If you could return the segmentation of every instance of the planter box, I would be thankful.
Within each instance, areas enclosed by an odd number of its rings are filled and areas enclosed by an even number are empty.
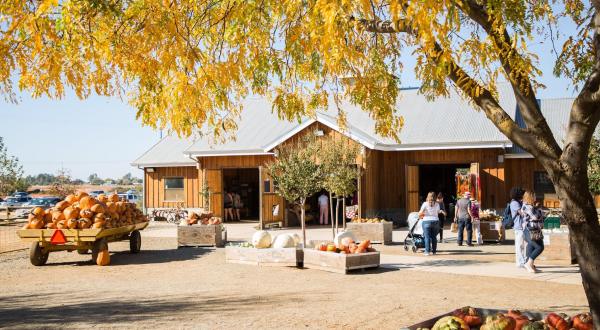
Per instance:
[[[505,230],[502,225],[501,221],[480,221],[480,227],[482,238],[484,242],[497,242],[495,243],[503,242],[505,238]],[[475,230],[473,230],[472,242],[476,244],[477,240]],[[463,239],[466,240],[467,236],[466,228],[463,232]]]
[[[369,240],[373,243],[392,244],[392,238],[393,224],[392,222],[378,223],[358,223],[350,222],[346,224],[347,230],[352,232],[355,236],[358,241]]]
[[[269,248],[263,249],[228,246],[225,248],[226,256],[226,263],[233,263],[254,265],[261,266],[286,266],[295,267],[302,263],[303,257],[303,250],[298,248]]]
[[[330,252],[326,252],[310,249],[304,249],[304,268],[317,269],[336,273],[345,274],[349,271],[359,269],[376,268],[380,266],[380,252],[369,252],[357,254],[343,254]]]
[[[178,247],[185,246],[208,246],[223,247],[227,240],[227,232],[222,230],[222,225],[194,225],[190,226],[177,226],[177,237]]]
[[[427,320],[408,326],[400,328],[405,329],[415,330],[421,328],[426,328],[431,329],[434,325],[437,320],[443,317],[452,315],[452,311],[447,313],[443,314]],[[509,311],[505,310],[476,308],[482,317],[483,320],[485,320],[485,316],[494,315],[498,313],[506,313]],[[539,320],[543,320],[546,316],[544,314],[537,312],[521,312],[527,316],[531,319]]]
[[[573,251],[573,247],[570,243],[570,236],[568,232],[554,232],[550,230],[544,230],[544,251],[536,260],[568,265],[576,263],[575,251]]]

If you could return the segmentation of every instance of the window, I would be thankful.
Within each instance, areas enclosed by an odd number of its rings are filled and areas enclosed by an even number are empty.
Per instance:
[[[172,177],[170,178],[165,178],[165,196],[164,201],[184,201],[184,179],[181,177],[174,178]]]
[[[535,171],[534,174],[534,191],[538,198],[543,198],[544,194],[554,194],[555,190],[553,184],[549,178],[546,172],[540,171]]]

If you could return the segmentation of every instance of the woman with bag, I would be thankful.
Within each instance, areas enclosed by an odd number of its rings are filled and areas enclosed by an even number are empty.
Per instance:
[[[419,212],[419,217],[423,219],[422,224],[425,248],[424,255],[427,256],[431,253],[435,255],[437,251],[437,242],[438,218],[439,214],[446,214],[445,211],[441,210],[439,204],[435,200],[435,192],[429,192],[425,202],[423,203]]]
[[[543,252],[544,248],[543,235],[542,231],[543,227],[544,217],[540,208],[534,206],[536,199],[535,193],[531,191],[526,191],[523,197],[523,205],[521,209],[523,216],[523,228],[524,238],[527,243],[526,251],[527,261],[524,265],[528,272],[535,273],[539,271],[534,264],[535,259]]]
[[[473,230],[477,243],[477,245],[483,245],[483,243],[481,231],[479,214],[480,212],[480,208],[479,204],[475,198],[471,197],[470,211]]]

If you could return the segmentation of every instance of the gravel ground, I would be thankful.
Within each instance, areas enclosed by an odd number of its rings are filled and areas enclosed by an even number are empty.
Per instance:
[[[145,235],[141,253],[137,255],[128,254],[128,242],[111,243],[111,266],[99,267],[91,263],[90,256],[66,252],[52,253],[45,267],[31,267],[26,250],[0,254],[0,327],[15,328],[81,328],[85,327],[112,328],[277,328],[396,329],[465,305],[493,308],[515,308],[540,311],[558,311],[573,313],[586,310],[587,302],[581,285],[569,285],[527,280],[445,274],[408,269],[382,269],[343,275],[307,269],[285,268],[261,268],[247,265],[225,264],[224,249],[198,248],[176,248],[173,237],[151,237],[152,230]]]

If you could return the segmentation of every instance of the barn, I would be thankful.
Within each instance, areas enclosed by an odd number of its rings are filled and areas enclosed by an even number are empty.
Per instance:
[[[147,210],[178,207],[193,208],[207,207],[216,215],[223,216],[223,195],[228,191],[238,191],[243,201],[242,217],[260,222],[263,227],[275,222],[289,227],[295,223],[287,210],[289,204],[276,194],[265,166],[276,158],[275,149],[283,143],[307,134],[337,138],[346,137],[359,146],[361,155],[359,164],[362,174],[357,186],[358,213],[364,217],[377,216],[401,222],[409,212],[417,210],[428,191],[444,192],[448,196],[456,195],[457,171],[471,176],[475,194],[484,208],[504,208],[511,187],[519,186],[535,190],[538,196],[548,207],[559,206],[552,185],[540,165],[530,155],[511,143],[484,115],[456,93],[432,101],[419,94],[416,88],[403,89],[397,104],[397,112],[403,116],[405,124],[399,135],[401,142],[379,136],[375,131],[375,123],[366,112],[347,102],[340,105],[347,115],[347,128],[339,129],[337,118],[337,108],[333,106],[325,111],[317,111],[315,116],[294,122],[280,120],[271,110],[271,104],[264,98],[250,97],[245,101],[243,113],[233,138],[221,143],[213,143],[209,137],[182,138],[172,135],[164,137],[131,164],[144,170],[144,206]],[[540,99],[541,109],[558,141],[562,141],[573,99]],[[502,84],[499,89],[499,102],[520,125],[524,125],[509,84]],[[316,195],[309,204],[314,205]]]

